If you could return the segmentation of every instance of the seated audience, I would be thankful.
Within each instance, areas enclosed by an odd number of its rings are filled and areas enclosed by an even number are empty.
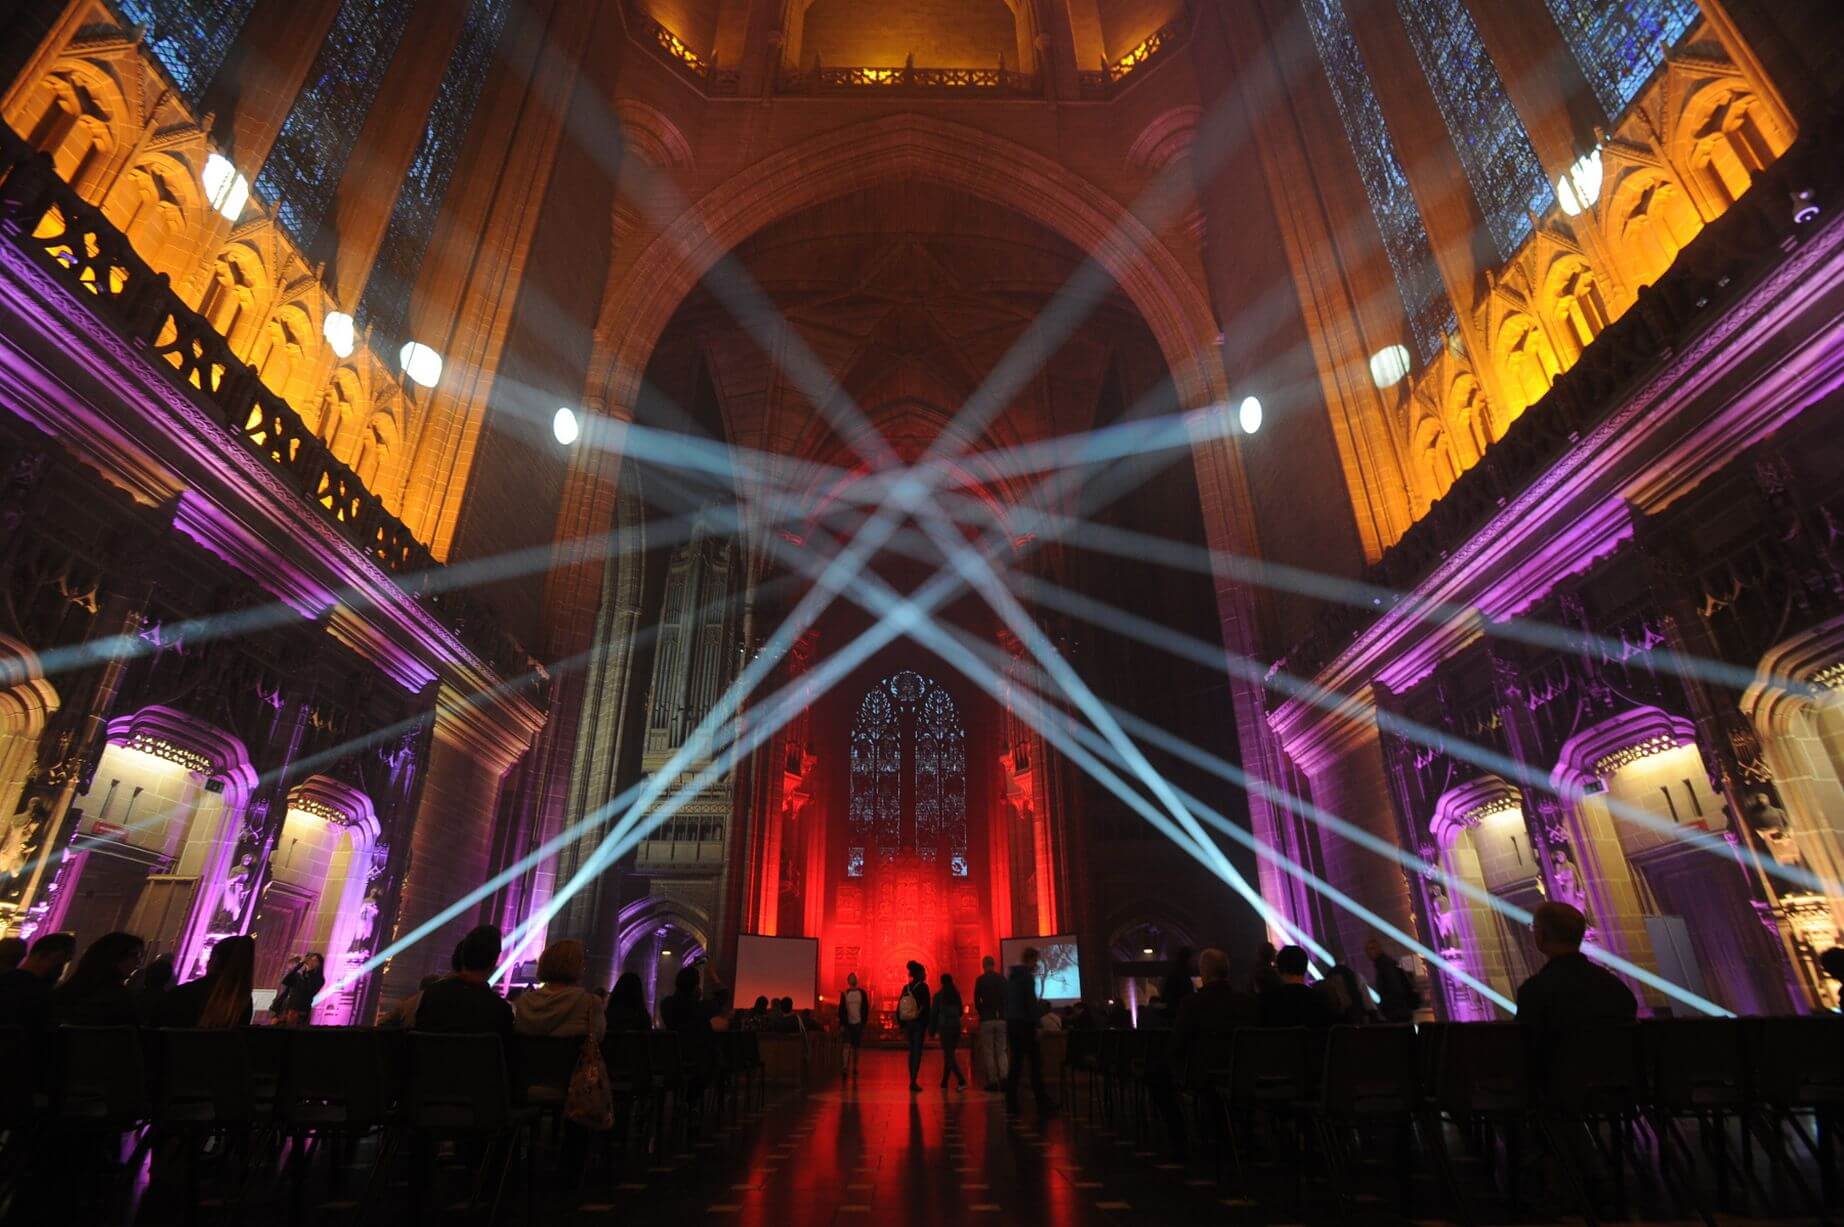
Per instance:
[[[416,1011],[427,990],[448,976],[438,973],[432,973],[420,979],[417,991],[402,999],[378,1020],[377,1026],[388,1028],[411,1028],[415,1026]],[[451,955],[448,975],[458,974],[461,968],[462,952],[462,943],[457,943]]]
[[[801,1018],[795,1011],[792,997],[779,998],[775,1003],[775,1013],[770,1030],[778,1033],[801,1034],[804,1030]]]
[[[1309,962],[1307,952],[1299,946],[1289,945],[1279,950],[1272,965],[1279,982],[1260,994],[1259,1017],[1263,1027],[1292,1027],[1329,1028],[1336,1020],[1332,1006],[1325,994],[1304,982]]]
[[[0,938],[0,977],[14,970],[23,962],[28,952],[28,943],[24,938],[13,936]]]
[[[711,1026],[714,1031],[723,1032],[730,1030],[731,1026],[730,993],[728,989],[719,988],[712,993],[710,1001]]]
[[[1250,983],[1251,991],[1260,994],[1278,986],[1281,982],[1275,966],[1277,955],[1275,947],[1270,942],[1264,941],[1258,946]]]
[[[747,1031],[758,1031],[767,1030],[772,1019],[772,1012],[769,1000],[765,995],[759,995],[752,1007],[740,1013],[740,1028]]]
[[[652,1019],[647,1007],[642,982],[637,973],[629,972],[621,974],[609,995],[605,1011],[606,1031],[610,1033],[629,1032],[643,1032],[652,1030]]]
[[[659,1008],[662,1029],[682,1034],[707,1033],[711,1030],[708,1007],[702,997],[699,970],[695,967],[684,967],[676,975],[674,992],[661,1001]]]
[[[1536,907],[1531,927],[1537,948],[1548,959],[1544,967],[1522,983],[1517,992],[1517,1021],[1549,1033],[1576,1026],[1633,1022],[1637,1013],[1637,1001],[1631,989],[1619,977],[1590,961],[1579,949],[1586,933],[1586,919],[1580,911],[1565,903],[1550,901]]]
[[[151,960],[141,970],[133,987],[136,1000],[137,1017],[142,1026],[159,1026],[157,1020],[161,1003],[173,987],[176,973],[172,954],[162,954]]]
[[[16,1025],[35,1029],[44,1025],[46,1012],[54,987],[75,953],[76,941],[71,933],[56,932],[40,936],[32,945],[30,951],[17,967],[0,975],[0,1025]]]
[[[1174,1019],[1170,1044],[1172,1067],[1181,1079],[1193,1077],[1201,1041],[1208,1036],[1226,1034],[1240,1027],[1258,1025],[1260,1018],[1260,1002],[1253,994],[1239,990],[1232,984],[1229,958],[1223,950],[1212,948],[1203,951],[1197,959],[1203,985],[1183,1000]]]
[[[593,1036],[599,1039],[605,1031],[606,1023],[602,1002],[580,985],[586,968],[586,954],[582,943],[571,938],[549,944],[538,961],[539,986],[522,994],[512,1003],[515,1031],[522,1035]]]
[[[205,975],[167,992],[155,1013],[156,1026],[180,1028],[225,1028],[248,1025],[252,1017],[252,993],[255,953],[255,940],[247,936],[231,936],[220,940],[211,950]]]
[[[460,967],[456,974],[428,987],[415,1011],[415,1028],[421,1031],[470,1034],[493,1033],[509,1038],[513,1031],[513,1009],[492,987],[488,980],[500,957],[502,945],[500,930],[491,925],[476,927],[461,941]]]
[[[1373,937],[1367,941],[1365,949],[1373,964],[1374,986],[1378,995],[1377,1008],[1384,1021],[1390,1023],[1406,1023],[1412,1021],[1423,1000],[1413,979],[1385,949],[1379,940]]]
[[[134,998],[126,983],[139,967],[146,946],[142,938],[120,931],[104,934],[87,948],[71,973],[51,994],[47,1016],[54,1025],[96,1026],[132,1026],[139,1023]]]
[[[1337,1022],[1343,1024],[1361,1024],[1371,1018],[1372,1014],[1363,981],[1336,950],[1332,949],[1333,963],[1319,987],[1331,1005]]]

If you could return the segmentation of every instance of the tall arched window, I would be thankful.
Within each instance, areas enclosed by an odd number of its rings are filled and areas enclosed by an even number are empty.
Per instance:
[[[965,731],[952,697],[933,680],[907,670],[881,680],[862,699],[852,730],[846,876],[863,877],[868,863],[889,863],[908,853],[925,863],[946,861],[953,877],[969,876],[966,783]]]
[[[144,27],[143,45],[169,73],[182,96],[190,103],[197,104],[219,69],[255,5],[255,0],[117,0],[118,7],[129,22]]]

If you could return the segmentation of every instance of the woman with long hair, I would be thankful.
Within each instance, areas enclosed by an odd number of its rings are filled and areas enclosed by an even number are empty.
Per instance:
[[[86,949],[72,972],[51,994],[50,1015],[54,1023],[85,1026],[136,1025],[138,1019],[134,997],[125,984],[139,967],[145,948],[143,939],[131,933],[116,931],[100,936]]]
[[[210,984],[196,1024],[200,1028],[230,1028],[249,1024],[252,1013],[252,996],[255,955],[255,941],[251,936],[239,935],[223,938],[213,949],[208,972]]]
[[[606,1031],[614,1032],[651,1031],[652,1021],[646,1005],[643,983],[638,973],[628,972],[620,976],[609,996],[606,1009]]]

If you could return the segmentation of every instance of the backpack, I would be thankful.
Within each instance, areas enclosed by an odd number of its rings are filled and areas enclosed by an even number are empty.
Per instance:
[[[919,1003],[911,991],[906,987],[899,1000],[897,1011],[897,1020],[902,1023],[912,1023],[920,1017],[920,1008]]]

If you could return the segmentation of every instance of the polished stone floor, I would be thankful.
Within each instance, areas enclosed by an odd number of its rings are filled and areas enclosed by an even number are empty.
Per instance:
[[[1086,1127],[1078,1129],[1065,1113],[1041,1120],[1030,1106],[1008,1121],[999,1095],[935,1089],[939,1057],[930,1052],[921,1095],[909,1093],[903,1053],[867,1050],[858,1080],[772,1101],[759,1119],[746,1118],[715,1145],[630,1176],[615,1203],[595,1200],[592,1192],[569,1222],[641,1221],[657,1225],[703,1216],[750,1224],[934,1224],[1004,1222],[1043,1224],[1204,1222],[1238,1216],[1208,1172],[1165,1163],[1162,1157]]]

